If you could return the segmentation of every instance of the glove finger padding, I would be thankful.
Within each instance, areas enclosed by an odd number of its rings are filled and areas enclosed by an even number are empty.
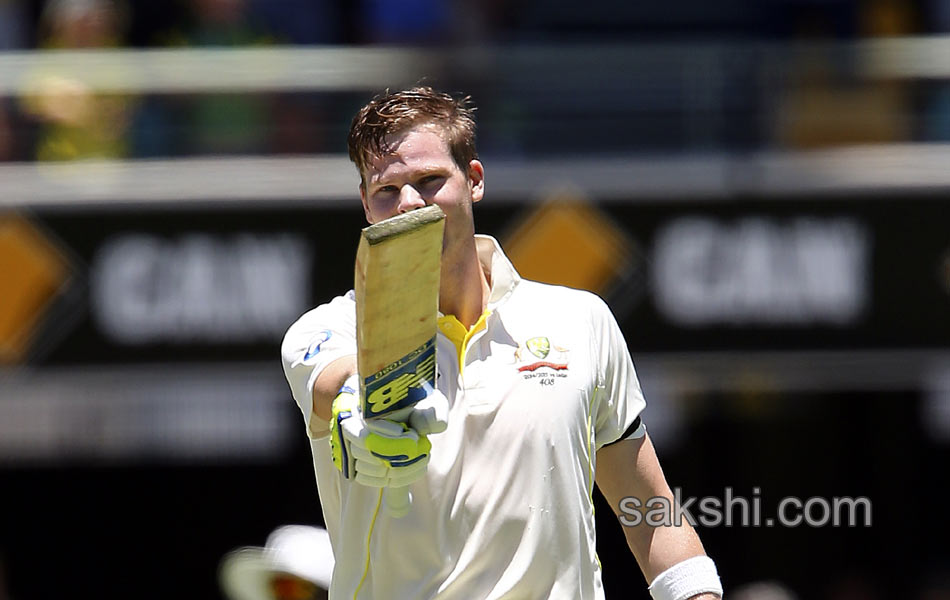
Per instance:
[[[381,488],[391,487],[391,481],[388,474],[389,470],[387,467],[385,471],[386,474],[381,476],[377,475],[371,475],[362,471],[357,471],[354,481],[357,483],[368,487]]]
[[[426,436],[422,435],[400,423],[383,420],[367,422],[367,428],[370,432],[366,439],[366,448],[375,456],[386,461],[394,468],[404,468],[426,459],[431,449],[431,444]]]
[[[369,453],[364,449],[353,447],[351,452],[354,459],[354,469],[357,474],[361,473],[371,477],[387,477],[391,468],[387,462]]]
[[[360,459],[356,459],[355,472],[355,482],[372,487],[402,487],[410,485],[422,477],[426,472],[428,461],[428,454],[424,458],[404,467],[391,467],[385,461],[381,461],[382,467],[377,463],[370,463]],[[371,458],[378,460],[375,456]]]
[[[388,487],[403,487],[408,486],[422,478],[427,469],[428,459],[428,455],[424,459],[405,467],[391,468]]]

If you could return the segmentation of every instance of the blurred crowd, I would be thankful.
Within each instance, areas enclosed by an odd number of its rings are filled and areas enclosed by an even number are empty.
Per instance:
[[[200,153],[241,153],[274,151],[269,137],[281,135],[279,115],[294,115],[294,111],[276,108],[275,99],[259,95],[212,94],[147,97],[93,91],[70,73],[33,73],[29,91],[0,105],[0,160],[65,160],[85,158],[124,158]],[[284,43],[313,43],[330,40],[320,2],[249,3],[244,0],[199,0],[172,5],[122,2],[117,0],[50,0],[31,13],[29,4],[7,1],[0,3],[5,28],[0,31],[0,47],[13,48],[28,46],[45,50],[112,49],[138,45],[161,47],[234,47]],[[290,141],[286,150],[296,150]],[[169,7],[168,14],[158,14]]]
[[[633,3],[611,0],[591,4],[535,0],[359,0],[200,0],[152,3],[141,0],[0,0],[0,50],[34,49],[244,47],[299,45],[412,45],[431,49],[468,48],[484,44],[596,44],[602,42],[664,43],[673,40],[757,41],[847,40],[950,32],[950,0],[730,0],[715,3],[687,0],[669,3]],[[570,93],[584,84],[567,81],[547,91],[546,99],[525,99],[516,72],[479,89],[478,81],[459,81],[460,89],[476,90],[496,112],[482,112],[483,119],[495,117],[496,125],[483,126],[483,150],[529,154],[536,151],[735,149],[771,147],[805,148],[847,144],[950,139],[950,86],[936,82],[922,91],[904,81],[862,81],[838,55],[817,50],[790,60],[772,88],[760,81],[750,84],[747,73],[722,73],[723,81],[710,84],[709,90],[722,90],[713,112],[703,112],[705,90],[677,89],[678,98],[661,100],[633,88],[624,105],[598,118],[575,116],[591,111],[591,96]],[[342,152],[346,121],[354,103],[344,94],[271,93],[263,94],[150,94],[143,96],[98,93],[67,74],[36,74],[30,92],[0,99],[0,161],[181,156],[201,154],[274,154]],[[643,89],[677,86],[676,73],[668,73],[669,82],[656,82],[655,74],[634,71],[624,74]],[[599,128],[619,133],[619,143],[586,133]],[[561,124],[555,136],[543,119]]]
[[[186,42],[220,45],[245,44],[266,39],[278,44],[446,44],[515,41],[595,41],[661,37],[677,39],[699,36],[737,36],[787,39],[819,36],[850,38],[890,35],[942,33],[950,29],[950,2],[943,0],[721,0],[713,6],[700,0],[683,0],[634,6],[622,0],[603,0],[587,4],[553,0],[179,0],[163,3],[131,0],[0,0],[0,49],[55,47],[56,43],[49,35],[65,33],[56,27],[90,28],[106,12],[113,13],[111,46],[157,47]],[[89,40],[88,45],[99,45],[102,41]]]

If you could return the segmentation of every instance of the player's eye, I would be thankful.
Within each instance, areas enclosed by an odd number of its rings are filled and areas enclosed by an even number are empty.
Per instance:
[[[442,180],[442,176],[438,175],[429,175],[420,179],[420,184],[423,186],[428,186]]]
[[[377,189],[377,193],[389,194],[398,192],[396,186],[391,185],[387,185],[381,187]]]

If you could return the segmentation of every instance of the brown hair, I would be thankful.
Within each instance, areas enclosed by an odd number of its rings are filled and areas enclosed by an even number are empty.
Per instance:
[[[372,158],[388,152],[387,138],[422,124],[433,124],[440,129],[456,163],[466,173],[471,160],[477,159],[475,140],[476,127],[474,117],[474,109],[469,96],[455,98],[448,94],[436,91],[426,85],[391,93],[389,90],[375,97],[358,112],[352,121],[348,137],[349,157],[356,165],[360,173],[361,180]]]

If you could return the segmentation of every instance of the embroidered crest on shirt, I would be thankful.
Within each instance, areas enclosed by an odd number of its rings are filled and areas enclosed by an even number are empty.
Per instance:
[[[553,385],[555,379],[567,377],[569,349],[552,343],[547,337],[541,336],[528,339],[515,350],[515,362],[518,372],[522,374],[525,380],[537,379],[541,385]]]

